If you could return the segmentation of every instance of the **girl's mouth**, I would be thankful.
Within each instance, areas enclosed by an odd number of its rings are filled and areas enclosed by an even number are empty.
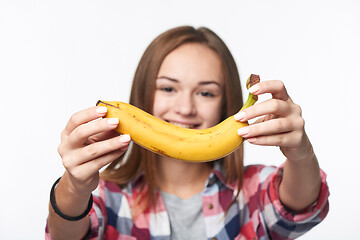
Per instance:
[[[170,121],[166,121],[174,125],[185,128],[194,129],[200,126],[200,124],[187,124],[176,122]]]

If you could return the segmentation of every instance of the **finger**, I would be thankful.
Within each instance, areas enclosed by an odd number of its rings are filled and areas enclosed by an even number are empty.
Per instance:
[[[131,140],[130,135],[126,134],[107,140],[99,142],[94,143],[80,149],[80,154],[84,157],[82,161],[84,162],[92,160],[109,153],[122,148],[127,147]],[[80,164],[82,163],[77,163]]]
[[[82,146],[87,142],[88,138],[94,135],[99,134],[103,132],[107,132],[116,128],[119,122],[119,118],[107,118],[105,119],[98,119],[81,125],[74,129],[69,136],[68,140],[70,145],[73,146],[78,147]]]
[[[96,107],[92,107],[84,110],[82,110],[72,115],[69,120],[64,130],[64,133],[68,135],[76,128],[82,124],[92,121],[101,117],[105,115],[107,111],[107,107],[97,106]]]
[[[122,148],[127,147],[130,141],[130,135],[121,135],[121,136],[106,140],[101,142],[97,142],[84,147],[79,149],[73,150],[67,153],[62,155],[62,162],[66,169],[71,169],[92,160]]]
[[[238,135],[239,135],[244,138],[249,138],[259,136],[274,135],[282,133],[290,132],[290,131],[294,130],[293,122],[280,118],[276,118],[278,119],[274,119],[267,121],[254,124],[238,129]]]
[[[87,166],[89,169],[89,171],[94,171],[92,172],[98,171],[103,167],[120,157],[127,149],[127,146],[109,153],[104,155],[89,162],[88,162]]]
[[[282,81],[276,80],[271,80],[267,81],[263,81],[249,88],[249,92],[255,95],[259,95],[261,94],[268,93],[272,94],[273,98],[274,98],[286,101],[290,99],[284,84]]]
[[[69,172],[74,176],[79,179],[87,179],[94,174],[99,172],[100,169],[118,158],[126,151],[127,147],[123,147],[125,148],[118,149],[92,160],[68,169]]]
[[[85,142],[86,145],[101,141],[105,140],[119,136],[121,134],[114,130],[110,130],[110,131],[101,132],[93,135],[88,138],[87,142]]]
[[[264,136],[258,136],[245,139],[249,142],[249,143],[257,145],[268,146],[277,146],[282,147],[293,148],[297,147],[302,138],[302,135],[300,131],[296,131],[298,132],[292,132],[282,133],[274,135]]]
[[[282,100],[276,99],[270,99],[263,102],[257,104],[253,106],[247,108],[239,112],[234,116],[235,120],[244,122],[254,118],[269,114],[277,115],[280,116],[284,116],[289,113],[290,107],[288,103]]]

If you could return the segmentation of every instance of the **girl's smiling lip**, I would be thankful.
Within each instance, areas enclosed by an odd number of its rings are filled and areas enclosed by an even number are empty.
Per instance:
[[[198,128],[201,124],[196,123],[184,122],[169,120],[165,120],[165,121],[177,126],[185,128],[194,129]]]

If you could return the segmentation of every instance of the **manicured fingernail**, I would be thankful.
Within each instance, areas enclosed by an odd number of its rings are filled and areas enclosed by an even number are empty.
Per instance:
[[[235,120],[237,121],[241,120],[246,117],[246,113],[242,111],[238,112],[238,113],[234,115]]]
[[[257,141],[257,138],[250,138],[246,139],[249,143],[253,143]]]
[[[100,106],[96,108],[96,112],[100,114],[103,114],[107,112],[107,108],[108,107]]]
[[[243,127],[237,130],[238,135],[243,136],[249,133],[249,128],[247,127]]]
[[[117,118],[109,118],[107,121],[109,125],[118,125],[119,121],[119,119]]]
[[[119,141],[123,143],[127,143],[131,141],[131,138],[129,134],[123,134],[125,135],[121,135],[119,139]]]
[[[253,86],[248,89],[249,92],[253,94],[253,93],[257,92],[260,88],[258,84],[257,84]]]

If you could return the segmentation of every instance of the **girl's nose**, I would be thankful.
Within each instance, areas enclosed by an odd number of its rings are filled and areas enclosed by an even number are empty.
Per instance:
[[[194,97],[189,94],[182,94],[177,97],[175,105],[175,111],[180,114],[183,115],[195,115],[196,113],[196,108],[195,103],[193,98]]]

